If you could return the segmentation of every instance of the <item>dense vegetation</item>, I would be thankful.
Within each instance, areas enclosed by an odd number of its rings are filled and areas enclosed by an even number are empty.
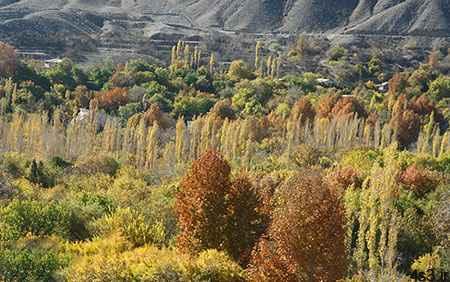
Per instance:
[[[212,54],[206,64],[200,50],[180,42],[173,50],[170,66],[165,67],[138,60],[122,65],[106,64],[83,70],[67,59],[51,67],[38,62],[17,60],[13,47],[0,44],[0,281],[379,281],[408,281],[413,278],[442,279],[449,270],[450,137],[448,129],[450,114],[450,79],[439,67],[439,54],[432,52],[429,62],[415,69],[393,74],[383,74],[382,58],[374,58],[361,67],[361,74],[356,83],[323,83],[319,74],[309,73],[294,74],[282,71],[283,57],[267,54],[261,42],[257,44],[254,65],[237,59],[224,69]],[[306,56],[304,43],[290,51],[290,59]],[[376,84],[389,75],[389,90],[384,94]],[[338,60],[347,51],[339,49],[330,55],[330,60]]]

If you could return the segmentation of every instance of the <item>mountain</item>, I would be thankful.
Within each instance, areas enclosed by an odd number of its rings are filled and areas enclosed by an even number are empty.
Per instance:
[[[212,32],[271,33],[295,33],[300,32],[315,33],[380,35],[423,36],[450,37],[450,0],[0,0],[0,39],[10,42],[21,48],[76,48],[89,50],[101,47],[106,48],[110,46],[126,48],[143,46],[150,40],[158,40],[182,38],[196,38]]]

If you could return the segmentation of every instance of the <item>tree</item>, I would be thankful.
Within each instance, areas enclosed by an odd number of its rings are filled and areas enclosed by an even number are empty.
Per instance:
[[[226,225],[226,204],[224,200],[227,192],[230,186],[230,181],[229,177],[231,169],[227,162],[216,152],[210,151],[194,162],[189,172],[181,181],[181,191],[177,194],[176,209],[179,222],[180,234],[178,241],[179,246],[186,251],[196,252],[207,249],[216,248],[218,249],[223,247],[223,236]]]
[[[255,49],[255,70],[256,72],[261,74],[261,66],[262,68],[261,61],[261,51],[263,46],[261,41],[257,41]]]
[[[431,84],[429,90],[429,94],[430,96],[433,100],[438,101],[444,98],[450,98],[450,77],[440,75],[436,80],[434,80]]]
[[[314,120],[316,113],[311,103],[307,97],[302,97],[295,103],[292,109],[291,114],[291,118],[295,121],[299,120],[300,118],[302,123],[308,120],[310,121]]]
[[[439,66],[439,51],[437,50],[433,50],[428,57],[428,65],[433,69],[437,69]]]
[[[241,60],[237,60],[232,62],[229,68],[228,73],[229,78],[234,81],[238,81],[244,79],[254,79],[255,77],[254,73],[251,70],[248,66],[248,65],[244,63],[245,62]]]
[[[175,124],[175,122],[167,113],[163,112],[157,104],[151,104],[149,108],[143,115],[143,117],[145,121],[146,126],[153,126],[156,122],[163,129],[167,129]]]
[[[89,106],[90,100],[92,96],[87,87],[83,85],[84,86],[77,86],[75,89],[73,93],[75,102],[76,102],[77,107],[82,108],[88,108]]]
[[[202,115],[207,113],[214,105],[215,101],[211,95],[204,93],[198,92],[188,96],[181,96],[177,98],[174,104],[173,114],[177,117],[183,117],[189,120],[196,116]]]
[[[98,101],[99,107],[106,110],[107,111],[116,111],[119,107],[127,104],[128,100],[128,90],[125,88],[114,88],[112,89],[107,91],[96,93],[95,97]]]
[[[179,247],[186,252],[196,253],[209,249],[216,249],[225,251],[242,264],[246,264],[251,250],[264,229],[264,218],[258,208],[260,204],[259,198],[248,179],[244,177],[239,177],[234,182],[230,180],[231,168],[221,155],[213,151],[209,151],[193,163],[190,170],[181,181],[181,189],[176,198],[176,210],[180,231],[178,242]]]
[[[17,67],[17,63],[16,52],[14,47],[6,43],[0,42],[0,77],[10,77],[14,75]]]
[[[242,111],[243,114],[253,115],[262,113],[265,111],[264,106],[271,97],[272,97],[273,91],[272,85],[266,81],[262,79],[258,79],[253,81],[249,81],[245,80],[238,83],[235,87],[235,92],[232,98],[232,104],[237,108]]]
[[[268,237],[261,241],[253,256],[251,273],[256,281],[335,281],[344,277],[346,268],[345,249],[344,212],[338,197],[324,179],[319,171],[313,170],[304,170],[293,177],[284,185],[280,189],[277,196],[279,203],[274,212],[272,222],[268,232]],[[271,253],[267,248],[274,254],[263,260],[259,259],[261,252]]]
[[[43,187],[47,187],[52,186],[53,182],[54,182],[53,179],[46,174],[45,168],[42,162],[42,161],[37,162],[36,160],[33,160],[31,164],[30,169],[28,175],[28,179],[33,183],[42,185]]]
[[[356,98],[352,97],[341,97],[334,106],[332,110],[332,114],[337,117],[341,116],[345,116],[351,114],[357,114],[358,117],[363,118],[367,117],[367,113],[364,107]]]
[[[402,108],[403,107],[397,104],[394,108],[393,116],[390,122],[395,134],[395,137],[399,144],[400,148],[405,148],[417,140],[420,132],[420,116],[411,110]]]
[[[231,256],[238,261],[244,266],[248,264],[250,257],[252,248],[265,230],[268,220],[269,219],[260,212],[261,202],[260,197],[253,187],[247,176],[241,175],[232,182],[229,193],[229,203],[227,213],[228,220],[227,224],[228,228],[226,235],[229,243],[228,250]]]
[[[330,118],[333,109],[340,97],[334,94],[329,94],[331,95],[324,96],[320,99],[318,105],[317,103],[316,111],[319,118]]]

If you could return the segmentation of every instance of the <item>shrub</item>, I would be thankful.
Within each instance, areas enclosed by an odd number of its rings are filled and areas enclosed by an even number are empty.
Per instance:
[[[1,157],[0,162],[1,169],[15,177],[25,176],[26,172],[29,162],[24,156],[18,153],[12,152],[8,153],[4,153]]]
[[[124,166],[118,170],[116,178],[109,183],[108,189],[107,193],[119,206],[124,208],[129,207],[133,207],[138,205],[142,203],[151,193],[150,188],[144,179],[144,175],[138,172],[135,168],[128,166]]]
[[[48,171],[44,166],[43,162],[41,161],[38,162],[34,159],[31,163],[28,174],[27,179],[32,182],[32,183],[41,185],[43,187],[47,188],[55,185],[55,179]]]
[[[86,282],[95,281],[185,281],[186,274],[185,269],[189,266],[190,262],[189,257],[178,254],[174,250],[164,249],[160,250],[152,246],[145,246],[145,247],[129,250],[116,249],[110,252],[98,252],[81,254],[68,269],[66,277],[68,281]]]
[[[328,55],[329,59],[333,61],[336,61],[340,59],[344,56],[346,55],[346,49],[341,46],[336,46],[329,50]]]
[[[438,279],[438,275],[436,274],[440,274],[441,268],[441,259],[438,253],[434,251],[434,253],[424,255],[415,260],[411,266],[411,270],[416,273],[420,273],[423,278],[427,281],[435,281],[435,279]]]
[[[242,269],[225,254],[216,250],[207,250],[200,253],[198,257],[195,261],[191,271],[188,275],[190,281],[203,281],[232,282],[245,281]]]
[[[432,195],[435,199],[430,212],[431,225],[431,229],[440,246],[442,246],[447,249],[450,247],[450,238],[448,235],[448,231],[450,228],[450,207],[448,203],[450,202],[450,185],[443,185],[438,187]]]
[[[73,211],[64,205],[51,203],[49,204],[41,202],[26,200],[24,201],[14,200],[2,210],[0,210],[1,216],[1,221],[22,236],[28,233],[36,235],[49,235],[56,234],[66,238],[70,238],[72,229],[78,221]]]
[[[0,281],[21,281],[25,282],[44,281],[55,281],[55,272],[60,269],[61,269],[64,264],[60,257],[53,252],[46,250],[47,251],[33,250],[14,250],[0,249]]]
[[[321,151],[309,145],[305,144],[300,144],[297,148],[293,157],[293,161],[298,167],[305,168],[311,167],[316,165],[319,164],[320,159],[321,155]]]
[[[444,173],[450,174],[450,154],[447,155],[442,157],[438,160],[438,170]]]
[[[17,191],[11,185],[7,179],[0,173],[0,201],[5,200],[3,199],[8,199],[14,195]]]
[[[130,250],[123,250],[117,249],[107,252],[83,252],[79,254],[73,264],[68,268],[66,276],[68,281],[86,282],[91,281],[185,281],[215,281],[222,282],[244,281],[243,270],[227,256],[223,253],[213,250],[208,250],[202,253],[197,257],[191,257],[177,253],[177,250],[167,249],[159,249],[153,246],[146,246]],[[85,247],[79,246],[82,250]]]
[[[119,163],[113,158],[106,156],[98,155],[94,155],[96,156],[86,157],[82,158],[76,162],[74,167],[76,172],[80,174],[84,174],[91,175],[103,173],[109,175],[114,175],[119,168]]]
[[[92,225],[93,232],[100,236],[104,236],[116,232],[121,232],[119,233],[137,248],[146,244],[152,244],[162,246],[165,240],[165,232],[164,225],[160,222],[149,222],[143,215],[136,211],[126,208],[128,209],[119,209],[114,213],[110,215],[107,215],[94,222]]]
[[[175,212],[175,198],[178,191],[179,190],[178,185],[172,184],[167,184],[156,187],[152,187],[150,195],[147,195],[146,200],[141,202],[142,203],[138,206],[147,219],[148,222],[159,223],[163,225],[165,235],[164,244],[169,246],[178,234],[177,218]]]
[[[359,175],[363,178],[369,174],[375,162],[381,161],[382,157],[380,153],[376,151],[372,150],[361,149],[352,150],[344,153],[341,159],[340,164],[344,167],[351,167],[358,172]]]

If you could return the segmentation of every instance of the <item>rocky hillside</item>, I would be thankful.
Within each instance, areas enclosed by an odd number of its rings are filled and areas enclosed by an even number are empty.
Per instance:
[[[6,40],[22,48],[69,48],[85,50],[110,47],[126,49],[147,48],[146,44],[154,40],[176,39],[180,37],[191,39],[200,38],[212,31],[258,33],[297,33],[295,32],[342,34],[433,36],[440,37],[450,36],[450,0],[0,0],[0,40]]]

